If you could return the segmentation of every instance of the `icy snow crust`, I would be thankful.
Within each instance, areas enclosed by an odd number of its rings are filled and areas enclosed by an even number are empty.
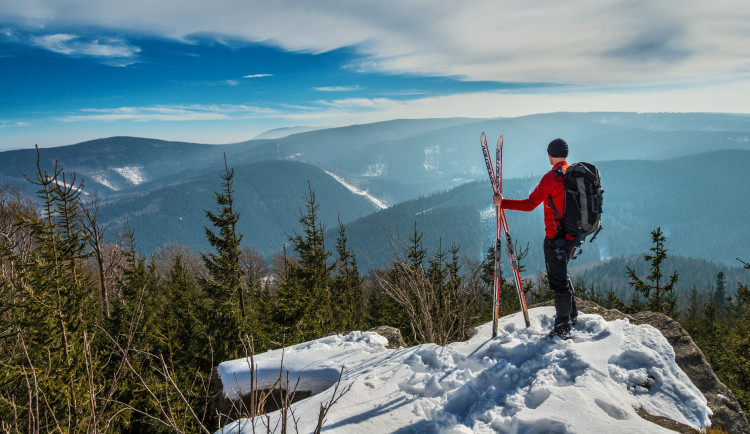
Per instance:
[[[320,403],[330,401],[341,365],[345,367],[342,383],[353,387],[329,412],[323,430],[344,433],[360,432],[535,433],[597,433],[672,432],[639,418],[634,409],[639,407],[651,414],[666,417],[700,429],[710,424],[706,399],[675,363],[673,349],[657,329],[647,325],[633,326],[627,320],[605,321],[601,316],[582,314],[571,341],[545,340],[546,333],[553,325],[554,307],[530,309],[532,326],[526,330],[519,314],[500,319],[498,338],[491,339],[491,323],[479,326],[469,341],[442,346],[428,344],[395,350],[385,349],[386,339],[372,332],[353,332],[348,335],[331,336],[288,348],[284,352],[284,368],[289,371],[291,383],[300,376],[299,390],[309,390],[317,394],[294,405],[300,432],[313,432]],[[226,396],[235,398],[249,387],[248,361],[242,359],[221,363],[218,367]],[[278,377],[281,349],[255,356],[259,382],[271,385]],[[248,419],[233,422],[217,432],[253,432]],[[272,427],[280,415],[271,413]],[[258,420],[258,428],[265,433],[265,426]]]

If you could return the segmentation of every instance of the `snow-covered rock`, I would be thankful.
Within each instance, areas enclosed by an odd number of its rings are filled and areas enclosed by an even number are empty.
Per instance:
[[[491,339],[491,323],[480,326],[468,341],[442,346],[427,344],[408,348],[386,349],[387,340],[374,332],[356,332],[324,338],[287,348],[283,352],[284,366],[293,382],[300,377],[298,390],[312,391],[314,395],[293,405],[300,432],[311,432],[315,427],[320,404],[331,400],[340,369],[344,367],[342,385],[352,388],[333,406],[327,416],[324,430],[331,432],[445,432],[462,433],[485,432],[623,432],[671,432],[639,417],[635,409],[701,429],[709,425],[711,412],[703,395],[677,365],[672,347],[657,329],[648,325],[633,325],[627,319],[607,321],[598,315],[582,314],[570,341],[544,339],[553,322],[554,307],[538,307],[530,310],[532,326],[526,329],[518,314],[500,319],[498,337]],[[248,392],[250,374],[248,361],[241,359],[220,364],[218,370],[226,396],[235,399]],[[255,355],[259,388],[268,387],[278,379],[282,349]],[[220,432],[253,432],[249,420],[242,419],[225,426]],[[280,416],[276,411],[270,415],[273,427]]]

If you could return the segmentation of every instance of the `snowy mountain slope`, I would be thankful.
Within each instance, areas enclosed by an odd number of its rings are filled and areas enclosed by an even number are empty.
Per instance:
[[[319,222],[329,228],[336,228],[339,220],[346,223],[379,209],[370,197],[354,192],[338,180],[314,166],[292,161],[268,161],[234,167],[233,191],[234,209],[240,216],[236,229],[244,236],[243,243],[254,248],[267,257],[280,250],[292,232],[299,229],[298,215],[304,206],[304,196],[309,193],[308,181],[316,194]],[[210,223],[203,210],[216,210],[215,191],[222,191],[221,179],[218,172],[198,176],[182,182],[102,202],[100,220],[104,228],[112,234],[120,233],[128,224],[134,230],[138,249],[149,254],[175,240],[198,251],[209,248],[204,229]]]
[[[554,308],[548,307],[531,309],[532,327],[524,329],[518,314],[501,319],[499,337],[491,339],[491,324],[478,327],[470,340],[441,347],[433,344],[390,350],[385,348],[386,339],[371,332],[332,336],[287,348],[284,353],[284,365],[293,381],[300,376],[299,389],[318,393],[293,405],[301,433],[314,430],[320,403],[331,400],[339,369],[344,365],[343,384],[352,387],[329,412],[324,429],[331,432],[508,432],[600,432],[617,433],[670,432],[639,417],[634,408],[640,408],[653,415],[664,416],[699,429],[709,425],[710,412],[704,397],[675,363],[673,349],[657,329],[647,325],[635,326],[624,320],[608,322],[598,315],[582,314],[573,340],[565,341],[543,339],[553,323]],[[219,374],[228,398],[248,391],[249,373],[247,360],[242,359],[220,363]],[[260,384],[272,384],[278,376],[282,350],[276,350],[254,356]],[[250,421],[246,419],[229,424],[218,432],[252,432]],[[276,411],[270,415],[273,427],[280,416]]]

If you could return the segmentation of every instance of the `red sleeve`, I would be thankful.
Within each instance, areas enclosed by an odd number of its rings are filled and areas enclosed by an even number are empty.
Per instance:
[[[554,175],[552,172],[549,172],[544,175],[539,183],[529,196],[527,199],[503,199],[502,204],[503,209],[522,211],[531,211],[544,201],[545,201],[549,194],[551,189]]]

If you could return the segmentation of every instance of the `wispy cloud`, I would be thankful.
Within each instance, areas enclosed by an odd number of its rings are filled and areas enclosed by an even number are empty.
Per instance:
[[[361,56],[355,66],[364,71],[458,77],[471,80],[571,83],[585,85],[629,85],[709,80],[718,75],[746,74],[750,47],[747,40],[750,11],[745,0],[724,0],[716,4],[699,0],[683,0],[677,5],[672,2],[560,2],[553,0],[520,3],[508,0],[469,0],[461,2],[423,2],[396,0],[382,0],[378,2],[346,2],[327,0],[312,2],[248,0],[239,5],[235,0],[215,0],[211,2],[166,0],[155,6],[152,0],[135,0],[113,3],[94,0],[77,0],[78,7],[71,8],[68,2],[39,2],[5,1],[0,16],[0,22],[24,21],[42,28],[46,25],[73,28],[80,26],[111,28],[184,40],[197,33],[255,42],[266,41],[289,51],[319,53],[353,46]],[[127,55],[129,47],[114,41],[79,41],[63,33],[42,39],[39,43],[59,52],[118,52]],[[246,78],[257,78],[263,74],[251,74]]]
[[[78,35],[63,33],[58,33],[31,37],[32,43],[39,47],[56,53],[73,56],[81,56],[107,58],[133,58],[142,50],[130,44],[121,38],[110,38],[88,39]]]
[[[396,101],[386,98],[349,98],[347,99],[339,99],[331,101],[320,101],[320,104],[330,107],[353,109],[382,109],[393,105]]]
[[[322,87],[316,87],[312,90],[323,92],[348,92],[361,90],[361,86],[326,86]]]
[[[0,129],[10,128],[15,127],[25,127],[29,125],[29,123],[21,121],[4,121],[0,120]]]
[[[75,113],[59,118],[62,122],[92,122],[135,121],[139,122],[156,121],[178,122],[183,121],[209,121],[239,119],[260,116],[267,116],[277,113],[273,110],[247,105],[208,105],[196,104],[194,105],[159,105],[139,107],[127,107],[96,109],[83,109]]]
[[[254,74],[246,75],[242,78],[249,79],[257,78],[272,77],[273,75],[274,74],[261,73],[259,74]]]

